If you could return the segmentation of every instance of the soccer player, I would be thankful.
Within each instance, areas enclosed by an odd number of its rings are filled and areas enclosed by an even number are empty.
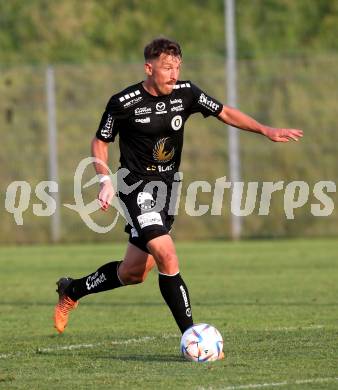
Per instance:
[[[225,105],[207,94],[190,81],[179,81],[182,53],[178,43],[164,38],[156,38],[144,48],[146,80],[128,87],[110,98],[91,146],[93,156],[107,165],[109,144],[119,133],[120,160],[121,168],[126,168],[129,173],[124,179],[124,189],[114,188],[108,173],[108,166],[95,162],[96,173],[100,176],[100,186],[98,197],[102,210],[107,210],[116,192],[119,199],[129,217],[126,231],[130,236],[124,259],[107,263],[91,274],[79,279],[62,277],[57,283],[59,299],[54,312],[54,324],[59,333],[63,332],[67,324],[70,311],[77,306],[79,299],[87,295],[143,282],[150,270],[156,265],[159,273],[159,286],[161,293],[182,333],[193,325],[193,320],[188,289],[179,271],[179,262],[170,232],[174,219],[172,210],[175,197],[175,186],[179,180],[177,173],[180,165],[184,131],[184,125],[189,116],[199,112],[205,117],[212,116],[227,124],[244,130],[261,134],[276,142],[286,142],[300,139],[303,134],[301,130],[276,128],[265,126],[238,110]]]

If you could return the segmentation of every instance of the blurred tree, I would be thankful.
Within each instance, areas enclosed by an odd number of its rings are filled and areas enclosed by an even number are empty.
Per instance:
[[[185,56],[190,58],[211,55],[224,54],[224,17],[223,0],[197,0],[182,3],[178,0],[163,2],[156,0],[84,0],[80,2],[76,0],[60,0],[56,1],[38,0],[25,1],[21,0],[12,0],[0,2],[0,63],[5,64],[15,63],[78,62],[108,62],[120,60],[139,60],[144,44],[154,36],[166,35],[181,42]],[[338,47],[337,35],[338,31],[338,0],[251,0],[236,0],[239,57],[256,57],[278,55],[307,53],[313,51],[337,51]]]

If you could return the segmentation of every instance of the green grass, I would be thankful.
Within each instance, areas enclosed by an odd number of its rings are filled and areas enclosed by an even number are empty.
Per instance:
[[[19,247],[0,248],[0,389],[203,389],[251,388],[244,385],[283,382],[282,389],[338,389],[338,363],[338,240],[286,240],[282,241],[258,241],[237,243],[223,242],[178,243],[182,273],[190,291],[195,322],[206,322],[215,325],[224,336],[225,360],[207,364],[186,362],[179,354],[179,332],[158,290],[156,273],[152,272],[144,284],[90,296],[83,299],[78,309],[72,314],[70,323],[64,335],[57,335],[52,326],[52,311],[56,301],[55,282],[60,275],[82,276],[91,272],[108,260],[121,258],[124,246],[90,245]],[[279,388],[271,385],[263,388]]]

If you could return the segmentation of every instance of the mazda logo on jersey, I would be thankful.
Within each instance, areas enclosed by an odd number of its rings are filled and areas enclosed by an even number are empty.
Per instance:
[[[164,111],[165,109],[165,103],[163,102],[158,102],[156,105],[156,110],[159,111]]]
[[[156,105],[156,114],[165,114],[167,113],[166,108],[166,106],[164,102],[158,102]]]
[[[173,130],[177,131],[181,128],[183,121],[181,116],[180,115],[176,115],[176,116],[172,118],[171,123],[171,127],[172,125]]]
[[[169,138],[170,137],[165,137],[167,138],[162,138],[158,140],[154,147],[153,152],[153,157],[155,161],[163,163],[169,162],[174,156],[175,152],[175,148],[173,146],[171,149],[169,145],[169,150],[166,150]]]

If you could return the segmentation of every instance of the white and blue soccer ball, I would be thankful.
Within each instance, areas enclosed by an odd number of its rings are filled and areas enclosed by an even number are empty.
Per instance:
[[[186,359],[197,362],[206,362],[219,360],[224,357],[223,348],[223,340],[221,334],[216,328],[208,324],[202,323],[200,324],[195,324],[184,332],[181,339],[181,352]]]

